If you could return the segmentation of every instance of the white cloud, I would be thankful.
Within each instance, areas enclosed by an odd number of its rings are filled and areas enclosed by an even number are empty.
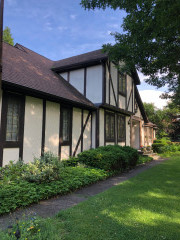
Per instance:
[[[77,15],[73,14],[72,15],[71,13],[70,18],[74,20],[75,18],[76,20]]]
[[[162,99],[161,100],[160,95],[165,92],[154,90],[140,90],[139,92],[143,102],[150,103],[154,103],[157,108],[161,108],[161,109],[165,106],[166,106],[168,101],[166,99]]]
[[[44,29],[48,31],[54,30],[53,29],[50,22],[46,22],[44,25]]]
[[[68,27],[64,26],[59,26],[58,29],[61,33],[62,32],[68,29]]]
[[[108,27],[116,29],[120,28],[121,27],[117,24],[107,24]]]

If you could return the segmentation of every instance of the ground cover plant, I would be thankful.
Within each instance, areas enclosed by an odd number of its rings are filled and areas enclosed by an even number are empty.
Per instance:
[[[37,202],[43,199],[47,199],[57,195],[63,195],[87,185],[97,182],[122,171],[133,167],[137,164],[138,158],[137,150],[127,147],[115,146],[98,147],[98,149],[93,149],[79,154],[77,158],[71,158],[66,161],[59,161],[59,158],[51,153],[45,153],[43,157],[34,159],[33,163],[24,164],[22,160],[16,163],[10,162],[10,164],[0,169],[0,214],[7,213],[20,207],[24,207]]]
[[[180,155],[168,160],[140,174],[135,177],[116,186],[94,197],[92,197],[85,202],[81,203],[74,207],[60,212],[56,217],[41,220],[39,226],[40,231],[33,235],[34,238],[26,238],[41,240],[43,239],[54,240],[58,239],[63,240],[83,240],[85,239],[92,240],[96,239],[101,240],[111,240],[109,239],[118,240],[139,240],[143,239],[154,240],[160,240],[164,239],[169,240],[179,240],[180,232],[179,226],[180,222],[180,174]],[[0,232],[0,239],[16,239],[7,235],[7,232]]]

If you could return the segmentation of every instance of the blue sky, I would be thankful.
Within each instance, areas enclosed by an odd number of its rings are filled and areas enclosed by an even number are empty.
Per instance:
[[[121,24],[126,13],[122,11],[114,11],[110,9],[105,10],[85,11],[80,5],[80,0],[21,0],[5,0],[4,17],[4,27],[6,26],[10,27],[15,43],[17,42],[53,60],[57,60],[94,50],[101,48],[102,44],[107,43],[114,43],[113,35],[112,37],[109,32],[122,31]],[[156,106],[161,107],[164,105],[164,101],[159,100],[158,96],[164,89],[158,91],[153,87],[143,82],[139,88],[143,101],[150,102],[155,102]],[[144,77],[140,74],[141,81]]]

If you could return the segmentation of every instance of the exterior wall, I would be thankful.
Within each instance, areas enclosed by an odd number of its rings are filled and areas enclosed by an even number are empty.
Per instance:
[[[104,116],[105,112],[104,114],[104,109],[99,109],[99,146],[104,146],[105,142],[104,144],[104,136],[105,138],[104,133],[104,127],[105,129],[104,123],[105,125],[104,120]]]
[[[61,146],[61,160],[68,159],[69,157],[70,150],[70,146]]]
[[[120,95],[119,96],[119,108],[124,109],[126,109],[126,98],[124,96]]]
[[[68,80],[68,73],[66,72],[59,74],[66,80]]]
[[[80,69],[72,71],[71,71],[69,76],[69,80],[70,84],[72,84],[77,90],[83,94],[84,94],[84,69]]]
[[[126,117],[126,145],[129,146],[130,146],[130,124],[128,124],[130,117]]]
[[[60,112],[60,104],[52,102],[47,101],[46,104],[46,115],[45,140],[45,152],[50,151],[56,155],[58,155],[59,147],[59,130]]]
[[[73,108],[73,118],[72,133],[72,154],[74,151],[76,146],[81,133],[81,121],[82,113],[81,109],[75,108]],[[77,154],[81,152],[81,141],[78,148],[76,155]]]
[[[127,105],[129,101],[128,111],[133,112],[133,101],[134,95],[133,88],[134,82],[132,78],[128,75],[127,76]]]
[[[83,138],[83,151],[86,150],[90,149],[91,147],[91,117],[90,117],[87,123],[86,127],[84,131]],[[84,125],[87,118],[89,112],[85,110],[84,109],[83,118],[83,125]]]
[[[89,67],[87,68],[86,73],[86,97],[91,101],[94,103],[102,103],[102,65],[96,65],[98,66]]]
[[[95,148],[96,146],[96,114],[94,111],[92,114],[92,148]]]
[[[132,125],[132,147],[138,149],[139,149],[140,145],[140,121],[137,121],[133,120]]]
[[[34,156],[39,157],[41,154],[41,149],[42,129],[42,119],[43,107],[43,103],[41,99],[26,96],[25,111],[25,119],[24,130],[23,159],[25,162],[29,162],[33,160]]]
[[[10,161],[15,161],[15,162],[19,160],[19,148],[4,148],[3,151],[3,166],[7,165],[9,162]]]
[[[116,99],[117,99],[118,93],[118,80],[117,75],[118,77],[117,73],[117,69],[114,64],[111,63],[110,66],[111,76],[114,89]],[[110,83],[110,105],[116,106],[116,105],[114,97],[113,89]]]

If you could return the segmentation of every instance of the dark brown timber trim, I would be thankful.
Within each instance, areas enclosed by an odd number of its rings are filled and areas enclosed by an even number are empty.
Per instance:
[[[79,138],[76,146],[74,151],[73,156],[75,156],[78,148],[83,134],[89,119],[91,115],[91,114],[90,110],[86,119],[85,123],[81,132],[81,134]]]
[[[83,126],[84,116],[84,112],[82,108],[81,113],[81,133],[83,130]],[[81,152],[83,152],[83,133],[81,136]]]
[[[70,71],[68,71],[67,74],[67,81],[70,82]]]
[[[61,127],[62,124],[61,117],[61,105],[59,108],[59,148],[58,153],[60,160],[61,158],[61,145],[62,141],[61,132],[62,125]]]
[[[93,117],[93,113],[91,113],[91,144],[90,148],[92,148],[92,123]]]
[[[44,156],[45,144],[45,135],[46,121],[46,100],[43,99],[43,107],[42,122],[42,134],[41,149],[41,156]]]
[[[133,99],[134,97],[133,84],[133,78],[132,81],[132,111],[134,114],[135,106],[135,101],[134,100],[136,99]],[[133,103],[134,103],[134,104],[133,105]]]
[[[99,147],[99,109],[97,109],[96,114],[96,148]]]

